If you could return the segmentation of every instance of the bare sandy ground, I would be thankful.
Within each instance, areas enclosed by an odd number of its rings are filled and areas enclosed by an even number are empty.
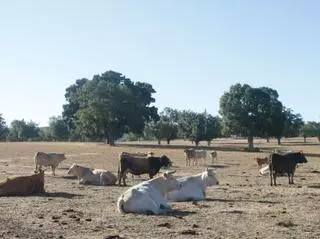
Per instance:
[[[186,167],[182,149],[166,149],[144,148],[111,147],[102,144],[86,143],[0,143],[0,180],[12,175],[25,175],[32,174],[34,169],[33,156],[36,151],[63,152],[67,154],[68,159],[61,164],[56,177],[52,177],[50,169],[46,170],[45,182],[46,196],[16,197],[0,197],[0,238],[186,238],[320,238],[320,158],[308,157],[308,162],[297,169],[295,179],[295,185],[289,186],[287,177],[279,178],[279,186],[273,187],[269,186],[269,178],[258,176],[258,166],[252,157],[265,155],[262,153],[253,153],[218,151],[218,161],[212,166],[216,169],[220,185],[209,188],[206,201],[195,203],[189,202],[175,203],[171,206],[176,210],[171,215],[152,216],[129,214],[119,214],[116,210],[116,201],[118,197],[127,187],[113,186],[109,187],[89,186],[79,185],[75,179],[68,177],[67,172],[68,167],[74,162],[91,167],[108,169],[116,173],[117,169],[118,154],[122,151],[134,152],[139,151],[153,151],[158,155],[165,154],[174,161],[174,168],[177,176],[191,175],[203,171],[206,166]],[[320,146],[315,140],[306,145],[293,140],[284,142],[282,147],[313,153],[320,153]],[[237,145],[245,145],[245,141],[214,141],[216,145],[232,144]],[[140,179],[129,179],[128,184],[132,185],[149,178],[145,175]],[[261,141],[258,147],[277,147],[274,142],[267,144]],[[207,167],[212,163],[208,159]]]

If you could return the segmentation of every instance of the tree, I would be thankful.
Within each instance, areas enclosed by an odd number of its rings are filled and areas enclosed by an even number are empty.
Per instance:
[[[67,88],[66,99],[68,103],[64,107],[64,117],[74,124],[81,135],[102,140],[106,139],[109,144],[113,145],[115,140],[124,134],[129,132],[136,133],[142,133],[144,128],[145,123],[154,119],[158,120],[157,108],[149,105],[156,101],[152,96],[155,91],[150,84],[139,82],[135,83],[121,74],[113,71],[108,71],[100,75],[95,75],[92,80],[84,80],[84,84],[79,84],[73,85]]]
[[[220,113],[223,117],[223,124],[225,128],[224,131],[229,134],[235,134],[247,137],[249,150],[253,150],[253,136],[261,136],[265,135],[267,130],[266,125],[268,124],[267,120],[270,115],[271,110],[270,101],[270,96],[264,89],[260,88],[253,88],[246,84],[242,85],[238,83],[238,84],[231,86],[229,92],[224,93],[224,94],[220,99]]]
[[[262,90],[270,96],[270,113],[268,116],[266,123],[265,134],[266,139],[267,137],[267,142],[269,142],[269,137],[273,137],[277,138],[278,144],[279,146],[281,143],[281,139],[285,124],[285,118],[284,109],[282,104],[278,99],[279,96],[276,90],[266,87],[262,87],[261,90]]]
[[[69,133],[68,126],[61,116],[55,117],[54,116],[49,119],[49,132],[51,137],[55,140],[61,141],[65,141],[68,140],[69,136]]]
[[[289,108],[284,108],[284,111],[283,109],[285,120],[284,125],[284,129],[282,135],[285,137],[295,137],[299,136],[300,130],[300,129],[304,124],[304,123],[300,114],[294,114],[292,110]]]
[[[306,138],[309,137],[317,137],[319,140],[320,132],[320,123],[314,122],[315,121],[310,121],[303,125],[300,129],[300,135],[304,137],[304,141],[306,144]]]
[[[0,141],[5,141],[7,136],[9,132],[8,128],[4,119],[2,116],[1,112],[0,115]]]
[[[23,118],[22,120],[15,120],[11,122],[11,125],[9,133],[7,138],[12,141],[17,141],[36,140],[39,136],[39,134],[40,130],[36,123],[32,122],[33,121],[27,122],[25,122]]]
[[[221,130],[220,121],[219,117],[213,117],[213,116],[209,114],[205,114],[205,121],[206,119],[205,126],[205,130],[203,139],[207,141],[209,147],[210,145],[212,140],[215,138],[219,137],[221,134]]]

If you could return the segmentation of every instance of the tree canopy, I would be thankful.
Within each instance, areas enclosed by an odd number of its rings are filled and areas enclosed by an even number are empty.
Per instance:
[[[231,86],[229,91],[224,93],[220,100],[220,111],[219,111],[223,118],[223,122],[224,132],[229,135],[233,134],[248,137],[248,141],[249,149],[253,149],[253,137],[257,136],[262,137],[267,137],[274,136],[280,139],[285,126],[285,116],[282,104],[278,99],[278,94],[276,90],[266,87],[254,88],[246,84],[241,85],[240,83]]]
[[[113,71],[108,71],[100,75],[95,75],[92,80],[83,79],[76,81],[76,83],[66,89],[66,99],[68,103],[64,107],[64,111],[63,115],[68,123],[69,127],[75,127],[83,135],[90,138],[96,138],[100,140],[106,139],[108,143],[113,144],[115,140],[127,132],[142,133],[144,128],[145,122],[158,119],[157,108],[151,105],[155,100],[151,95],[156,92],[150,84],[141,82],[133,82],[121,74]]]

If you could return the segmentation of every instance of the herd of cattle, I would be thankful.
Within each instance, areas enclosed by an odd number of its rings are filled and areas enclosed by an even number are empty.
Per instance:
[[[172,211],[169,202],[205,200],[206,196],[206,191],[207,187],[219,184],[215,171],[209,168],[198,174],[179,178],[173,177],[174,171],[168,171],[173,162],[165,155],[159,156],[155,156],[153,152],[143,153],[132,153],[122,152],[119,156],[118,177],[108,170],[88,168],[74,163],[68,170],[68,174],[77,177],[80,184],[103,185],[115,185],[118,180],[118,185],[126,185],[127,174],[138,175],[149,174],[150,180],[139,183],[131,187],[121,194],[117,202],[117,208],[120,213],[130,212],[133,213],[150,213],[157,214]],[[36,167],[35,174],[28,176],[19,176],[7,178],[0,183],[0,196],[21,196],[35,194],[44,194],[44,171],[41,167],[51,167],[53,176],[60,162],[66,159],[66,154],[37,152],[34,157],[34,162]],[[270,173],[271,185],[276,185],[276,177],[287,173],[289,180],[289,184],[293,184],[293,178],[297,165],[308,161],[302,152],[287,152],[283,153],[273,152],[268,157],[262,158],[255,158],[259,166],[267,165],[259,170],[261,175]],[[195,165],[199,164],[202,158],[202,164],[206,164],[207,150],[197,150],[192,148],[184,150],[187,166]],[[217,159],[217,152],[212,150],[209,154],[213,164],[215,159]],[[157,177],[153,177],[158,174],[163,167],[166,171]]]

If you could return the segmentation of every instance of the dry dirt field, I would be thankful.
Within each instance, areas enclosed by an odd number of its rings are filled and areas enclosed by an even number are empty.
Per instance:
[[[206,166],[186,167],[182,149],[137,148],[122,146],[111,147],[102,144],[88,143],[0,143],[0,180],[12,175],[27,175],[34,172],[33,156],[36,151],[59,152],[65,152],[68,159],[61,164],[56,172],[57,176],[53,177],[49,168],[46,172],[45,181],[46,196],[16,197],[0,197],[0,238],[146,238],[307,238],[320,238],[320,157],[307,157],[308,162],[297,169],[295,179],[295,185],[289,187],[287,177],[278,178],[279,187],[271,187],[267,176],[258,176],[258,165],[252,160],[254,156],[262,156],[266,153],[253,153],[222,151],[218,151],[218,160],[213,166],[216,170],[220,185],[209,188],[207,194],[207,200],[196,203],[186,202],[172,204],[175,212],[169,215],[158,216],[127,214],[121,215],[116,210],[116,201],[118,197],[127,187],[112,186],[108,187],[79,185],[76,180],[67,176],[67,170],[70,165],[75,162],[91,167],[108,169],[116,173],[118,156],[121,151],[138,152],[153,150],[157,154],[165,154],[174,161],[174,168],[177,176],[189,175],[201,172]],[[281,147],[285,149],[302,150],[307,153],[320,153],[320,145],[314,140],[306,145],[298,141],[285,141]],[[215,141],[213,146],[226,145],[245,146],[245,141]],[[140,179],[133,179],[129,176],[128,184],[133,185],[146,178],[146,174]],[[261,141],[258,147],[277,147],[274,142],[267,144]]]

